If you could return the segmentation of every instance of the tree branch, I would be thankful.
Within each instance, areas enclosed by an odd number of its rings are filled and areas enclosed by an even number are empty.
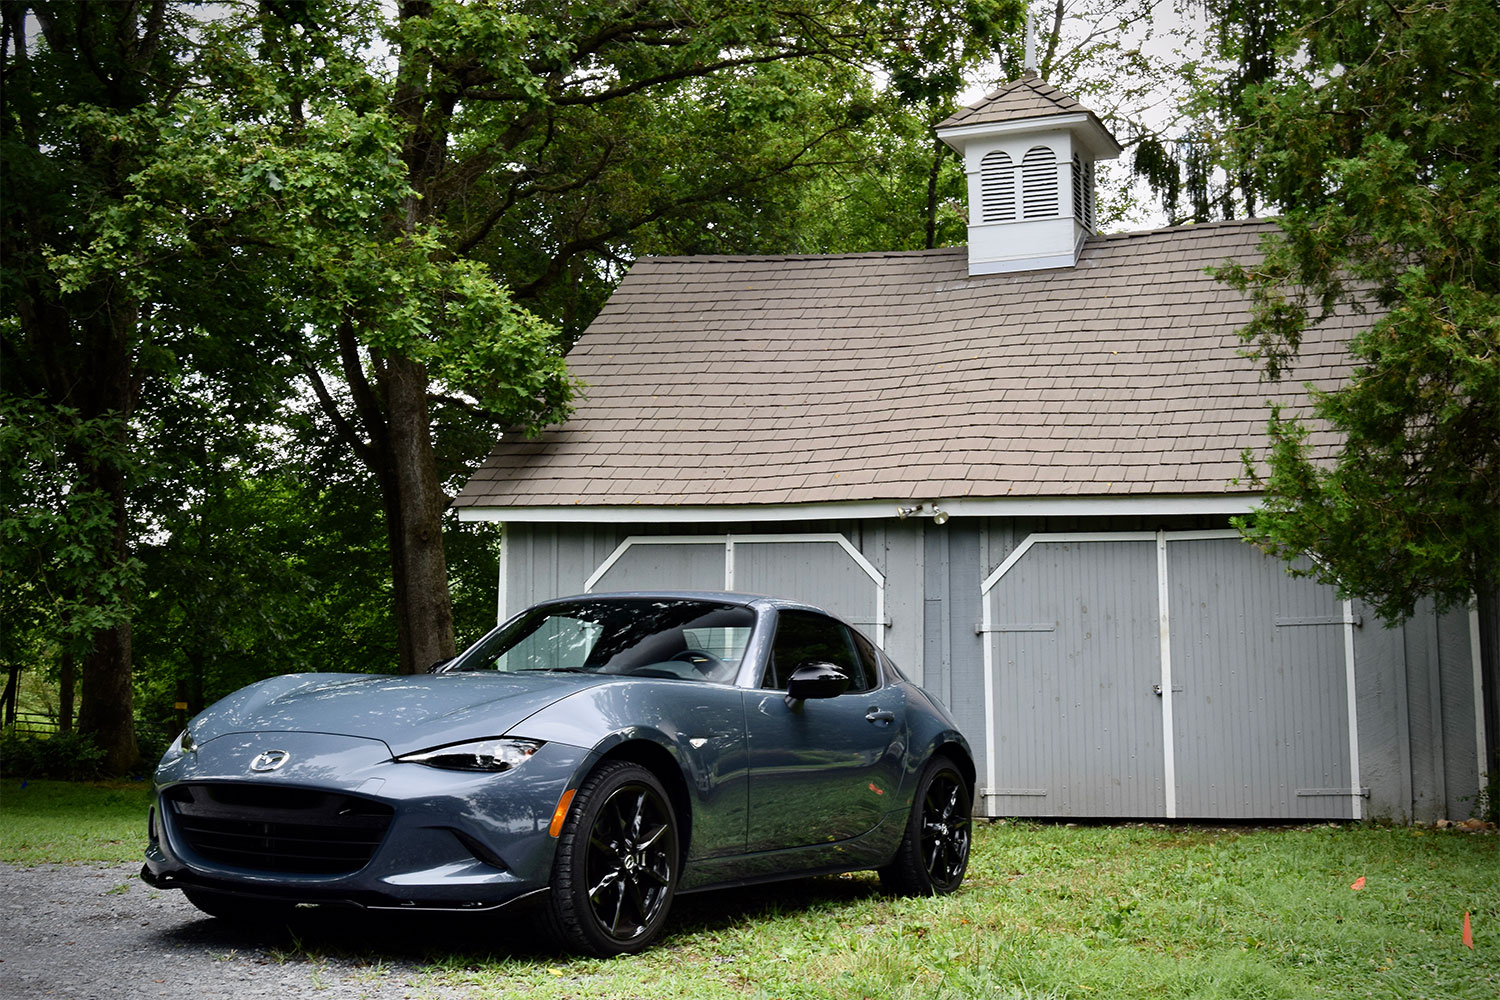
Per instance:
[[[315,367],[311,365],[305,365],[302,370],[309,380],[318,399],[320,407],[332,422],[341,440],[343,440],[370,471],[375,472],[375,451],[367,441],[360,437],[355,427],[344,415]]]

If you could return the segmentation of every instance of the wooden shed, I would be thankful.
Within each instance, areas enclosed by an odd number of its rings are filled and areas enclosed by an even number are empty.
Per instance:
[[[1337,316],[1308,333],[1297,370],[1271,385],[1239,353],[1246,301],[1204,272],[1209,264],[1254,258],[1267,221],[1230,222],[1113,236],[1093,232],[1093,162],[1119,151],[1096,117],[1030,74],[948,120],[938,134],[964,152],[970,177],[970,246],[958,249],[849,255],[650,258],[638,261],[568,359],[586,388],[574,417],[537,438],[505,437],[455,501],[463,519],[503,522],[499,614],[563,593],[662,588],[770,593],[817,602],[856,624],[953,711],[976,750],[980,787],[975,810],[988,816],[1291,819],[1385,817],[1400,821],[1468,816],[1481,781],[1484,739],[1475,619],[1425,612],[1397,630],[1241,542],[1228,519],[1258,502],[1240,478],[1242,450],[1262,448],[1270,401],[1302,406],[1307,384],[1332,387],[1348,373],[1344,342],[1366,317]]]

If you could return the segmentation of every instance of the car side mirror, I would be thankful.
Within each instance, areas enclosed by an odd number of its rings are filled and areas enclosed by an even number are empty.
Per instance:
[[[789,704],[807,699],[820,699],[837,697],[846,691],[852,681],[836,664],[820,661],[809,661],[797,666],[788,681],[786,699]]]

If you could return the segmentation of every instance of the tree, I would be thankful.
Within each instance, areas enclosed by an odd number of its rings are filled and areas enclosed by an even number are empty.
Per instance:
[[[865,65],[907,45],[946,51],[977,30],[985,39],[1016,14],[1013,0],[970,1],[958,11],[913,0],[783,3],[644,0],[625,5],[601,0],[558,6],[521,0],[501,8],[442,0],[408,0],[383,27],[394,69],[388,86],[372,70],[365,81],[318,93],[300,91],[298,67],[325,50],[345,48],[320,3],[257,22],[284,92],[299,96],[289,107],[379,93],[379,109],[395,130],[408,190],[379,217],[377,247],[411,247],[401,275],[423,268],[455,275],[441,282],[470,300],[486,282],[509,293],[491,300],[483,314],[441,300],[418,310],[375,286],[320,297],[336,306],[306,319],[330,347],[343,388],[328,383],[329,368],[310,366],[318,397],[348,446],[371,469],[380,485],[391,546],[402,670],[417,670],[454,652],[441,523],[445,500],[436,466],[431,407],[438,398],[495,425],[544,423],[563,414],[568,392],[555,366],[517,364],[527,352],[477,359],[475,349],[507,330],[511,340],[553,345],[545,319],[559,321],[566,337],[586,323],[637,244],[669,249],[675,232],[701,246],[703,232],[728,249],[760,249],[781,224],[772,214],[786,188],[865,122],[871,87]]]
[[[223,536],[244,513],[214,490],[255,505],[277,495],[257,441],[300,390],[315,395],[331,428],[371,473],[384,512],[401,667],[414,670],[454,649],[442,530],[445,483],[488,448],[497,426],[534,427],[564,415],[570,390],[560,357],[640,246],[683,248],[707,234],[726,250],[782,249],[795,187],[828,161],[848,156],[874,101],[869,66],[914,43],[926,52],[961,49],[1015,16],[1015,0],[972,0],[959,8],[913,0],[582,3],[328,2],[194,5],[167,0],[106,4],[6,0],[3,56],[4,418],[22,470],[7,501],[33,514],[6,520],[7,540],[30,557],[6,563],[7,601],[33,609],[62,601],[34,621],[87,631],[80,726],[107,746],[112,771],[134,763],[131,680],[132,621],[147,556],[152,585],[193,553],[234,553]],[[66,540],[72,524],[84,558],[64,575],[40,556]],[[41,461],[49,427],[68,425],[60,462]]]
[[[1283,3],[1268,16],[1276,72],[1243,90],[1242,101],[1225,109],[1227,171],[1281,212],[1261,263],[1219,268],[1219,276],[1251,296],[1252,320],[1241,333],[1272,380],[1296,354],[1303,331],[1337,309],[1369,312],[1372,322],[1348,345],[1356,367],[1347,384],[1312,396],[1312,422],[1275,412],[1265,470],[1247,455],[1247,470],[1267,490],[1263,508],[1240,525],[1248,539],[1281,556],[1313,555],[1316,576],[1367,602],[1389,623],[1405,619],[1429,596],[1440,611],[1479,600],[1491,775],[1500,775],[1500,672],[1497,668],[1497,571],[1500,565],[1500,245],[1500,11],[1490,0],[1433,0],[1429,2]],[[1308,443],[1309,430],[1322,423],[1341,441],[1334,456],[1319,455]]]
[[[141,149],[96,117],[64,111],[85,106],[110,115],[150,117],[156,98],[182,83],[177,44],[181,36],[164,3],[107,5],[6,3],[3,9],[4,65],[0,110],[4,172],[0,192],[3,220],[4,364],[7,395],[14,401],[4,415],[10,442],[34,445],[8,455],[46,477],[31,496],[10,494],[6,500],[34,514],[7,519],[7,543],[42,553],[30,569],[44,575],[39,591],[59,602],[57,614],[67,632],[83,635],[79,729],[99,740],[114,771],[133,765],[137,754],[131,714],[129,603],[135,568],[130,551],[128,497],[135,461],[129,438],[141,384],[137,334],[145,305],[116,274],[80,289],[61,282],[49,267],[49,256],[73,250],[97,235],[81,206],[123,198]],[[19,564],[7,558],[7,591],[16,593]],[[59,445],[41,457],[36,446]],[[27,35],[39,27],[42,41]]]

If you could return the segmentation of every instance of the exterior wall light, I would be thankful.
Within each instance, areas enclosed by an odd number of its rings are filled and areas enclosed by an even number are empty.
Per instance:
[[[950,516],[949,512],[943,510],[934,502],[930,509],[924,504],[917,504],[897,507],[897,515],[899,519],[904,520],[914,516],[929,516],[933,518],[935,524],[941,525],[946,523]]]

